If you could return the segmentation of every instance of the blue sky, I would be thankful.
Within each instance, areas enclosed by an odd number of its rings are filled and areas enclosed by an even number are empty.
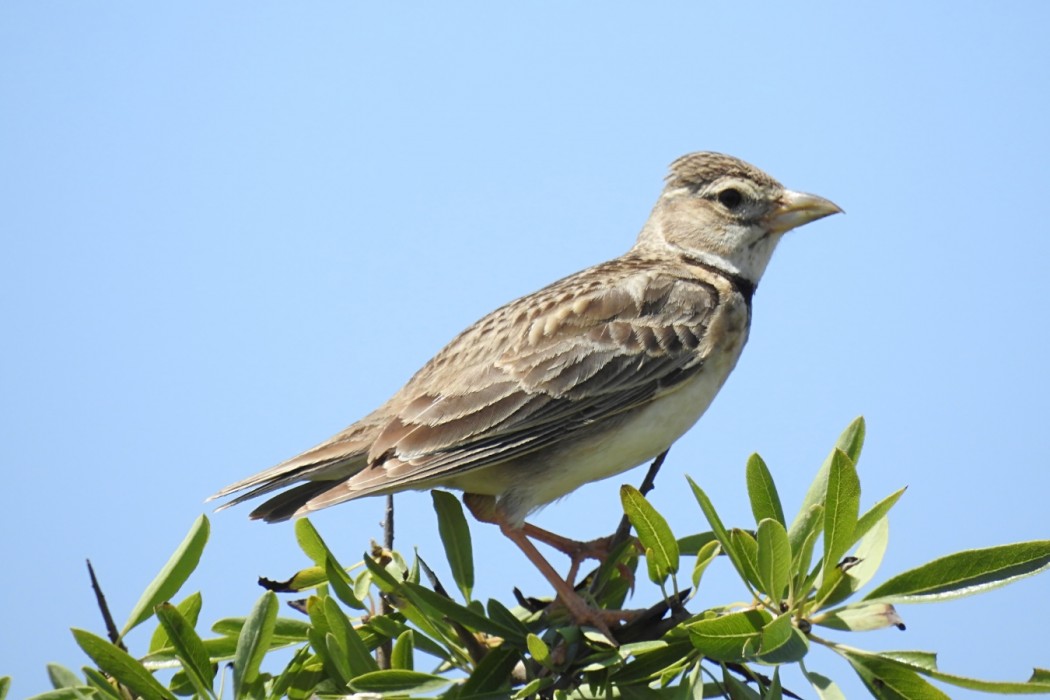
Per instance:
[[[648,214],[669,161],[691,150],[720,150],[754,162],[790,187],[832,198],[848,213],[801,229],[785,238],[758,290],[750,346],[712,409],[673,450],[652,498],[679,535],[705,529],[682,474],[703,483],[729,523],[749,522],[742,467],[753,450],[769,462],[791,511],[840,430],[862,413],[870,432],[860,471],[867,505],[905,484],[911,488],[893,513],[890,551],[878,579],[958,549],[1050,537],[1047,402],[1050,131],[1046,128],[1050,6],[1043,3],[665,4],[407,4],[367,7],[345,3],[7,3],[0,5],[0,306],[5,329],[0,354],[3,502],[0,512],[0,673],[15,675],[14,698],[47,689],[45,663],[85,664],[67,628],[102,630],[82,563],[90,556],[117,617],[122,619],[216,489],[324,439],[381,402],[459,330],[504,302],[628,249]],[[1046,580],[1031,579],[985,596],[901,611],[909,627],[854,638],[857,646],[938,650],[944,670],[1016,680],[1049,661],[1043,631],[1050,619]],[[244,509],[217,514],[205,560],[185,590],[205,591],[204,620],[246,611],[258,595],[257,574],[280,578],[304,565],[289,527],[249,523]],[[642,479],[641,470],[586,488],[541,512],[537,523],[580,538],[606,534],[618,520],[618,484]],[[473,525],[480,597],[508,600],[513,584],[539,596],[549,590],[524,559],[488,527]],[[379,533],[380,501],[368,500],[320,513],[313,522],[348,561]],[[399,497],[398,547],[442,563],[429,496]],[[809,667],[858,687],[849,668],[828,654],[816,654]],[[715,575],[701,598],[713,604],[739,598],[729,578]]]

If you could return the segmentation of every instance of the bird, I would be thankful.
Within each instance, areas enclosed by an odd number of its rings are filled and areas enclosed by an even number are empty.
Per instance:
[[[219,509],[279,491],[252,511],[251,518],[279,522],[361,497],[440,488],[462,490],[467,507],[478,520],[495,524],[541,570],[575,620],[609,633],[610,616],[591,607],[539,552],[530,538],[556,544],[565,540],[525,522],[527,515],[586,484],[624,472],[663,453],[702,416],[734,368],[749,336],[754,293],[777,245],[786,232],[843,210],[823,197],[790,190],[754,165],[718,152],[694,152],[672,161],[662,190],[633,247],[620,256],[571,275],[496,309],[460,333],[381,406],[329,439],[273,467],[225,487],[208,500],[234,496]]]

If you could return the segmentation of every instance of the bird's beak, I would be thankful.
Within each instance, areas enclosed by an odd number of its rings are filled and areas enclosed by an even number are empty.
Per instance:
[[[815,195],[786,190],[778,200],[776,205],[766,218],[767,224],[771,233],[780,234],[800,226],[836,213],[843,213],[843,210],[831,201]]]

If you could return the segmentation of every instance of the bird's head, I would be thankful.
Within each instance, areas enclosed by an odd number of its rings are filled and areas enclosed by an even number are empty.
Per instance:
[[[764,172],[737,158],[713,152],[700,152],[683,156],[671,164],[665,187],[646,225],[640,234],[636,247],[682,253],[728,270],[757,284],[777,243],[784,233],[799,226],[842,211],[837,205],[821,197],[789,190]]]

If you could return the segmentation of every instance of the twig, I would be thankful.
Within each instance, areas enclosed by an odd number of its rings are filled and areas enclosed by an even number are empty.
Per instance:
[[[384,537],[384,548],[388,551],[393,551],[394,543],[394,503],[393,494],[387,494],[383,525]],[[376,647],[376,663],[382,671],[391,668],[392,650],[392,641],[388,639]],[[381,596],[380,609],[382,615],[387,616],[394,612],[387,596]]]
[[[99,584],[91,563],[89,559],[86,562],[92,587],[95,594],[96,600],[107,630],[107,634],[111,642],[122,650],[127,651],[127,647],[121,641],[119,632],[116,626],[103,593]]]

